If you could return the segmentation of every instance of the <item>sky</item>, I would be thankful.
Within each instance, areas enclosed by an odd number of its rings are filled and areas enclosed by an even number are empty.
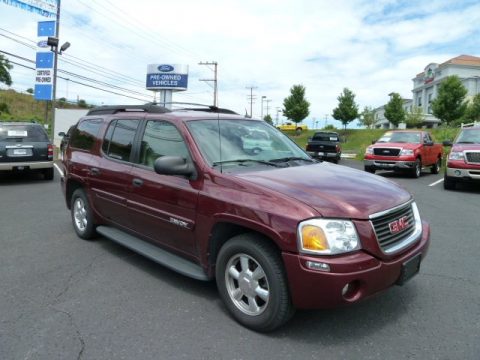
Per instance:
[[[355,93],[360,110],[367,106],[375,108],[386,104],[390,92],[398,92],[403,98],[412,98],[412,79],[430,63],[441,63],[462,54],[480,56],[480,1],[433,1],[353,0],[348,1],[304,0],[179,0],[166,2],[113,0],[61,0],[60,43],[67,41],[72,45],[59,59],[59,69],[100,81],[106,84],[94,84],[65,73],[58,74],[71,80],[58,79],[57,98],[64,97],[70,100],[84,99],[91,104],[135,104],[153,100],[153,93],[145,89],[147,64],[185,64],[189,66],[188,91],[173,93],[173,101],[208,104],[213,104],[213,83],[199,80],[213,78],[213,67],[199,64],[199,62],[218,62],[218,105],[243,114],[250,113],[250,86],[254,97],[253,117],[261,117],[263,95],[263,116],[268,112],[278,124],[286,121],[280,110],[293,85],[304,85],[311,113],[304,121],[309,126],[342,125],[331,117],[341,91],[347,87]],[[29,59],[34,59],[37,22],[51,19],[0,2],[0,50]],[[11,73],[14,90],[23,91],[34,86],[34,71],[14,64]],[[129,89],[134,99],[75,84],[75,80],[125,95],[118,87]],[[33,65],[7,54],[7,59],[29,66]]]

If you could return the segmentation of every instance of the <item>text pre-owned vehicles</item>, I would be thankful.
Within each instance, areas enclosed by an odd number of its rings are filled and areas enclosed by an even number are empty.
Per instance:
[[[480,182],[480,126],[462,128],[454,142],[444,142],[444,145],[452,147],[447,159],[446,171],[444,177],[444,189],[454,189],[457,182]]]
[[[270,331],[285,323],[297,308],[325,308],[354,303],[397,284],[402,284],[416,274],[429,246],[430,226],[421,220],[417,206],[410,194],[388,180],[356,170],[314,160],[285,135],[264,121],[246,118],[212,107],[204,111],[178,110],[172,111],[156,106],[112,106],[93,109],[78,122],[70,137],[63,162],[66,171],[61,183],[74,228],[79,237],[90,240],[96,232],[187,276],[202,280],[216,279],[219,292],[227,308],[238,322],[258,331]],[[241,138],[256,132],[268,135],[269,143],[252,152]]]
[[[309,138],[306,146],[306,150],[309,155],[315,158],[329,160],[335,163],[338,163],[341,157],[341,147],[339,141],[339,135],[335,132],[322,131],[320,132],[315,132],[313,137]]]
[[[414,130],[398,130],[386,132],[378,141],[367,147],[364,159],[364,170],[373,174],[377,170],[407,171],[414,177],[420,177],[422,168],[428,166],[433,174],[438,174],[441,166],[443,149],[441,144],[435,144],[429,133],[424,131]]]
[[[21,122],[0,122],[0,171],[12,171],[16,172],[33,171],[41,172],[46,180],[52,180],[54,177],[53,160],[53,146],[48,138],[48,136],[41,124]]]

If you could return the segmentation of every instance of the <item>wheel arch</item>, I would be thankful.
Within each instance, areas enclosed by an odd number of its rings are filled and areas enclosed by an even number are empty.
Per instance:
[[[65,199],[67,207],[70,211],[71,207],[71,202],[72,196],[75,191],[76,190],[83,187],[82,183],[78,181],[71,179],[67,181],[65,195]]]

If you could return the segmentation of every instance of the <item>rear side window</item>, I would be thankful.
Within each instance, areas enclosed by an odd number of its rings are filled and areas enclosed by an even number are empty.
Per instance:
[[[71,147],[84,150],[91,150],[94,144],[99,132],[102,123],[102,119],[89,119],[81,122],[77,127],[73,129],[69,142]]]
[[[39,125],[0,125],[0,141],[15,142],[48,142],[49,140],[47,135],[44,129]]]
[[[134,140],[135,134],[139,124],[139,120],[131,120],[120,120],[112,121],[106,133],[102,147],[102,149],[106,155],[117,160],[130,161],[130,157]]]

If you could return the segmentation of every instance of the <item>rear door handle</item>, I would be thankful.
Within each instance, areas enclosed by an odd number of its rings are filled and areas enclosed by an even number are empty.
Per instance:
[[[143,180],[136,178],[135,177],[132,181],[133,186],[136,187],[141,187],[143,184]]]
[[[100,174],[100,169],[96,168],[91,168],[90,170],[90,174],[92,175],[96,175],[95,176]]]

